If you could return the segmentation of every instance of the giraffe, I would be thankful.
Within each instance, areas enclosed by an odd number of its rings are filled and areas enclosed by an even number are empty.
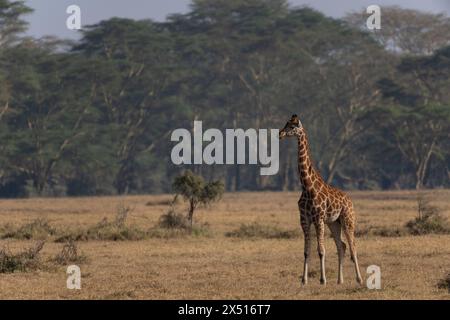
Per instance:
[[[308,284],[308,266],[310,255],[310,231],[311,225],[315,225],[320,263],[320,283],[326,285],[325,264],[325,253],[324,240],[325,224],[327,224],[332,234],[337,248],[338,256],[338,284],[343,284],[343,261],[346,249],[346,244],[342,241],[341,234],[341,230],[345,234],[350,251],[351,256],[355,269],[357,282],[362,285],[362,279],[358,264],[354,233],[355,229],[355,217],[353,205],[350,199],[344,192],[325,183],[319,172],[313,166],[311,159],[307,136],[306,132],[301,123],[297,115],[293,115],[284,128],[280,130],[279,136],[280,140],[286,137],[296,137],[298,141],[298,170],[303,191],[299,200],[298,205],[300,213],[300,222],[304,235],[304,266],[302,280],[303,285]]]

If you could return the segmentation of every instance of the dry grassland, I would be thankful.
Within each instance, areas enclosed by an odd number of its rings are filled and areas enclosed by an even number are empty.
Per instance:
[[[166,239],[153,238],[136,241],[81,241],[76,245],[88,259],[80,265],[82,274],[82,290],[66,289],[66,267],[48,262],[61,250],[63,244],[48,239],[41,253],[44,267],[36,271],[0,274],[0,299],[414,299],[449,299],[449,289],[438,285],[450,272],[450,235],[404,236],[399,237],[361,236],[357,239],[359,258],[364,277],[367,266],[375,264],[382,268],[382,289],[373,291],[356,285],[352,263],[347,255],[345,263],[344,285],[337,286],[337,258],[334,243],[329,236],[326,241],[328,286],[320,286],[318,276],[318,260],[314,245],[312,252],[310,283],[307,287],[300,286],[303,256],[303,236],[285,239],[247,239],[226,237],[226,233],[237,229],[244,223],[256,222],[289,231],[299,229],[297,202],[299,193],[252,193],[226,194],[221,202],[197,212],[197,221],[209,224],[210,234]],[[134,208],[126,223],[147,230],[156,224],[161,214],[167,212],[169,195],[91,198],[0,200],[0,225],[19,226],[39,218],[48,220],[54,228],[62,230],[85,228],[96,224],[105,217],[113,221],[117,208],[121,203]],[[417,215],[416,193],[402,192],[351,192],[358,216],[358,229],[363,230],[372,227],[400,227]],[[444,216],[450,219],[450,191],[433,191],[433,204],[440,208]],[[36,240],[1,239],[0,247],[7,245],[13,252],[31,246]]]

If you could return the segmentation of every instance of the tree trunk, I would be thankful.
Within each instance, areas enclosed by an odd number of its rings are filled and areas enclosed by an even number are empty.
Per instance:
[[[435,146],[436,140],[433,140],[433,141],[425,156],[420,163],[416,171],[416,190],[420,189],[424,186],[424,182],[427,171],[429,164],[429,162]]]
[[[345,141],[347,138],[347,134],[345,134],[345,138],[341,138],[341,142],[333,154],[333,155],[328,166],[328,176],[326,180],[327,184],[331,184],[333,180],[337,170],[339,164],[343,157],[345,153],[346,148],[345,145]]]
[[[195,207],[195,202],[192,198],[189,202],[189,209],[188,216],[188,220],[190,224],[190,228],[192,229],[193,225],[193,218]]]
[[[42,196],[43,194],[44,189],[46,184],[44,179],[40,177],[37,177],[34,182],[34,187],[38,195],[38,196]]]
[[[342,157],[342,149],[339,150],[339,151],[334,154],[330,163],[328,167],[328,175],[326,181],[327,184],[331,184],[335,176],[338,166],[338,164]]]

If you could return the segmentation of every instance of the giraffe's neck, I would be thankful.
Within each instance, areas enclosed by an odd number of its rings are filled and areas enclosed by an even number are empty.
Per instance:
[[[300,180],[302,186],[305,191],[309,192],[313,192],[318,185],[323,183],[323,180],[318,172],[313,167],[311,158],[310,153],[309,145],[307,137],[306,132],[301,133],[303,134],[298,135],[298,168]]]

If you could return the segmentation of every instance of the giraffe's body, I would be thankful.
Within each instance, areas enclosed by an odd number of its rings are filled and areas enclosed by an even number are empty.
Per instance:
[[[305,258],[304,263],[304,271],[302,281],[305,285],[308,280],[308,266],[310,254],[310,243],[311,245],[310,232],[311,226],[314,225],[316,231],[318,247],[318,251],[320,259],[321,283],[326,284],[325,267],[325,252],[324,239],[325,225],[328,225],[335,241],[338,253],[339,266],[338,275],[338,283],[343,283],[343,259],[345,254],[346,246],[341,237],[341,231],[343,230],[347,239],[352,259],[355,265],[356,276],[359,283],[362,283],[360,272],[357,259],[354,236],[355,224],[355,216],[352,202],[348,196],[340,190],[326,184],[316,169],[313,167],[310,155],[308,142],[306,132],[295,114],[282,130],[280,130],[280,139],[289,136],[295,136],[298,140],[298,169],[303,190],[302,194],[298,202],[300,214],[300,222],[304,235],[305,240],[304,253]]]

